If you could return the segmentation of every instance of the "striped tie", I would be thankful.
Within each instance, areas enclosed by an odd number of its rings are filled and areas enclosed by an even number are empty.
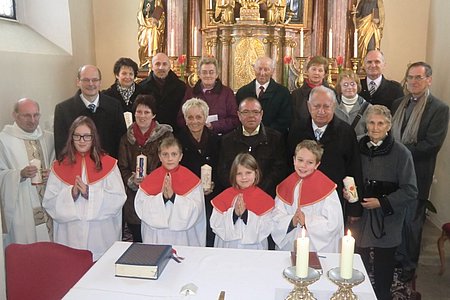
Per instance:
[[[370,85],[369,92],[371,97],[375,92],[376,90],[376,83],[373,81],[371,81],[369,85]]]
[[[319,141],[320,140],[323,133],[324,132],[320,129],[318,128],[314,130],[314,133],[317,141]]]
[[[258,96],[258,99],[261,99],[262,95],[263,96],[265,88],[263,87],[265,86],[260,86],[259,90],[260,89]]]

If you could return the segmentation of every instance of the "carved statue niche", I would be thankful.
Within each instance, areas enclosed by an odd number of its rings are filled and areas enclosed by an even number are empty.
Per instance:
[[[238,43],[237,42],[234,60],[234,71],[233,77],[235,81],[233,86],[238,88],[246,84],[254,79],[255,75],[254,71],[253,66],[257,58],[265,56],[265,48],[263,42],[256,38],[249,37],[241,39]]]

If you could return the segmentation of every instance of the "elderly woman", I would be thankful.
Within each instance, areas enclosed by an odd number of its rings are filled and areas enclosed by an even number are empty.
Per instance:
[[[108,155],[101,150],[100,139],[94,123],[91,119],[85,116],[79,116],[71,125],[65,147],[62,151],[59,160],[54,162],[47,184],[43,202],[43,206],[54,221],[54,241],[74,248],[91,250],[94,260],[98,260],[114,242],[121,240],[122,208],[126,198],[124,187],[120,175],[116,159]]]
[[[102,93],[117,99],[121,102],[124,112],[132,112],[133,104],[137,96],[141,93],[141,89],[134,81],[138,73],[138,66],[132,59],[123,57],[117,60],[114,65],[113,70],[116,79],[109,89],[102,91]]]
[[[182,106],[182,110],[186,126],[178,133],[177,137],[182,145],[183,149],[183,157],[180,163],[201,178],[201,166],[207,164],[212,167],[212,175],[213,187],[208,190],[204,190],[207,221],[207,246],[213,247],[215,236],[209,224],[209,221],[212,211],[211,199],[215,197],[221,190],[216,181],[217,163],[219,155],[219,147],[220,141],[218,135],[212,132],[206,125],[206,120],[209,112],[209,108],[206,102],[198,98],[193,98],[186,101]]]
[[[314,56],[308,61],[305,74],[307,78],[305,80],[302,86],[292,91],[293,111],[293,117],[292,122],[300,120],[306,120],[309,116],[309,112],[307,106],[307,101],[310,93],[313,88],[322,85],[329,87],[324,79],[327,72],[328,61],[325,57],[321,56]]]
[[[411,153],[405,146],[395,140],[388,133],[391,127],[391,113],[385,106],[373,105],[367,109],[366,124],[368,133],[359,142],[361,156],[363,176],[365,183],[362,205],[364,209],[362,217],[353,226],[354,233],[356,240],[357,250],[361,255],[368,270],[369,264],[370,247],[374,249],[374,289],[379,300],[391,299],[390,287],[392,283],[395,264],[395,252],[401,241],[402,228],[405,216],[406,207],[416,201],[417,196],[416,177]]]
[[[362,97],[357,94],[361,91],[361,85],[359,76],[350,70],[343,70],[338,76],[336,86],[336,91],[338,95],[338,105],[335,111],[335,115],[350,125],[355,130],[358,140],[365,135],[366,129],[365,118],[366,120],[367,109],[370,104]]]
[[[134,114],[136,121],[128,128],[127,132],[121,139],[119,149],[119,168],[126,188],[127,198],[124,207],[124,220],[132,234],[134,242],[142,242],[141,231],[141,222],[135,211],[134,204],[135,195],[146,174],[148,174],[159,166],[158,147],[160,143],[164,138],[172,136],[172,130],[171,126],[164,124],[159,124],[155,119],[157,111],[156,105],[156,101],[152,95],[139,95],[134,103],[133,108]],[[142,154],[146,156],[146,170],[136,170],[137,166],[137,156]],[[141,171],[142,174],[135,173]]]
[[[239,125],[239,120],[237,114],[238,109],[234,93],[230,88],[222,84],[222,83],[218,77],[218,63],[216,59],[212,57],[205,57],[200,60],[198,70],[200,79],[193,88],[187,88],[184,98],[183,103],[188,99],[195,97],[202,99],[209,105],[209,118],[207,119],[206,126],[216,134],[226,134]],[[181,110],[178,116],[178,126],[183,127],[185,123]]]

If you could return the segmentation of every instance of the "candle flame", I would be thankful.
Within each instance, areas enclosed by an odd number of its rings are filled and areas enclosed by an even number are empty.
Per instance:
[[[347,236],[351,236],[351,232],[348,228],[347,232]]]

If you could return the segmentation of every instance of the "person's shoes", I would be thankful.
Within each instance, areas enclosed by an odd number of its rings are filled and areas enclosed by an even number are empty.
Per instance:
[[[409,269],[403,269],[398,279],[403,282],[406,283],[412,281],[415,275],[415,269],[407,270]]]

